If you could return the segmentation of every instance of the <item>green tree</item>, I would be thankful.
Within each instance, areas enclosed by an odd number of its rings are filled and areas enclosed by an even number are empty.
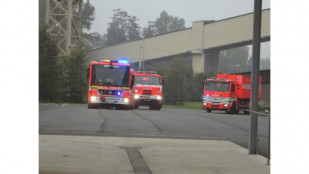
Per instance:
[[[270,58],[268,57],[266,58],[260,58],[260,66],[259,64],[260,70],[270,69]],[[250,59],[249,57],[247,64],[248,62],[249,67],[252,67],[252,58],[254,57],[250,56]]]
[[[137,22],[139,20],[134,16],[128,16],[127,21],[127,38],[129,41],[136,40],[141,38],[140,28]]]
[[[165,11],[162,11],[160,15],[161,16],[155,19],[157,20],[153,21],[149,21],[148,24],[148,26],[143,28],[143,30],[142,34],[144,38],[150,37],[156,35],[162,34],[175,31],[180,30],[185,28],[185,20],[176,16],[175,17],[170,15]]]
[[[105,42],[103,36],[97,32],[92,32],[94,33],[83,33],[83,43],[85,48],[90,49],[94,49],[99,48],[105,46]]]
[[[183,105],[184,101],[187,101],[189,97],[190,93],[189,91],[190,89],[189,81],[188,81],[190,74],[192,71],[189,66],[184,64],[181,60],[177,59],[175,59],[169,67],[170,67],[167,71],[165,76],[164,95],[164,101],[168,104],[179,105]]]
[[[39,100],[47,102],[56,102],[61,101],[63,96],[64,90],[64,84],[63,82],[64,78],[63,69],[63,65],[59,57],[60,52],[57,46],[57,41],[51,37],[49,33],[46,32],[47,26],[43,25],[39,31]]]
[[[83,3],[82,14],[82,28],[88,30],[88,32],[91,28],[92,23],[95,19],[95,8],[89,1],[89,0],[86,1],[88,2]]]
[[[220,52],[219,61],[219,71],[223,72],[224,73],[230,73],[245,72],[250,70],[250,68],[248,62],[248,58],[249,54],[247,45],[242,47],[231,49]]]
[[[193,80],[191,82],[192,86],[191,84],[191,96],[190,101],[201,101],[201,97],[203,93],[202,89],[204,81],[205,81],[206,77],[207,76],[203,73],[195,73],[193,76]]]
[[[125,11],[121,11],[121,9],[116,9],[112,11],[114,11],[114,15],[112,18],[112,22],[108,23],[109,27],[107,29],[107,33],[104,37],[106,38],[106,44],[109,45],[115,44],[127,41],[131,41],[133,40],[140,39],[140,28],[137,22],[139,20],[134,16],[129,16],[127,12]]]
[[[105,43],[103,36],[97,32],[88,33],[84,32],[83,33],[83,46],[88,49],[94,49],[102,47],[106,44]],[[92,23],[95,19],[95,7],[87,0],[88,1],[83,4],[82,21],[82,28],[85,30],[89,31],[91,28]]]
[[[64,67],[66,76],[65,78],[66,92],[67,101],[70,102],[81,103],[86,101],[87,91],[87,83],[85,77],[86,68],[85,65],[85,60],[86,50],[82,48],[81,44],[80,46],[74,48],[69,55],[67,55],[63,56],[64,61],[65,65]]]
[[[145,38],[154,36],[156,31],[155,32],[154,23],[153,21],[148,21],[148,26],[143,28],[142,36]]]
[[[169,14],[165,11],[162,11],[159,17],[155,20],[154,25],[156,33],[157,34],[162,34],[175,31],[180,30],[185,28],[185,20],[182,18],[175,17],[168,15]]]
[[[260,61],[260,69],[262,70],[266,69],[270,69],[270,58],[268,57],[266,58],[261,58]]]

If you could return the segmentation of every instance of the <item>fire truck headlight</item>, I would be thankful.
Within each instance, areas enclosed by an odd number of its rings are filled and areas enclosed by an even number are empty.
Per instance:
[[[139,95],[135,94],[134,97],[136,99],[140,98],[139,97]]]
[[[91,96],[91,102],[95,102],[97,98],[96,96]]]
[[[129,103],[129,99],[128,98],[124,98],[124,102],[127,103]]]
[[[225,107],[229,106],[227,105],[229,104],[224,104]]]
[[[158,101],[159,100],[162,100],[162,97],[161,96],[157,96]]]
[[[202,104],[205,106],[208,104],[205,102]]]

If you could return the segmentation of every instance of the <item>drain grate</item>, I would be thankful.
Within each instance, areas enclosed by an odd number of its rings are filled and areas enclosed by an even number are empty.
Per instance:
[[[152,173],[144,160],[138,149],[142,149],[139,147],[120,147],[121,149],[125,149],[127,153],[131,163],[134,169],[135,173],[136,174],[152,174]]]

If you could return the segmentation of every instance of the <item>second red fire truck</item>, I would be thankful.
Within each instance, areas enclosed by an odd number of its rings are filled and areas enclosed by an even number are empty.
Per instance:
[[[250,103],[251,87],[251,76],[245,75],[236,75],[222,74],[218,74],[217,77],[206,79],[203,88],[203,99],[202,108],[210,112],[213,110],[222,110],[228,113],[238,113],[240,109],[245,113],[249,113],[250,108],[249,107]],[[262,80],[259,76],[259,90],[258,94],[259,94],[258,98],[261,99],[261,84]]]
[[[163,102],[163,93],[162,89],[163,81],[162,76],[158,74],[154,71],[137,71],[135,74],[135,83],[133,91],[134,91],[134,109],[137,109],[140,105],[144,105],[149,106],[150,111],[151,110],[159,110],[162,108]]]

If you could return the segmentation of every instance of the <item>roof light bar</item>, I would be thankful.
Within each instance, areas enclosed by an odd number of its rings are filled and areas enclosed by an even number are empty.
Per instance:
[[[154,74],[158,74],[157,71],[137,71],[137,73],[143,73]]]
[[[128,60],[126,60],[120,59],[122,60],[118,60],[118,63],[124,64],[128,64]]]

